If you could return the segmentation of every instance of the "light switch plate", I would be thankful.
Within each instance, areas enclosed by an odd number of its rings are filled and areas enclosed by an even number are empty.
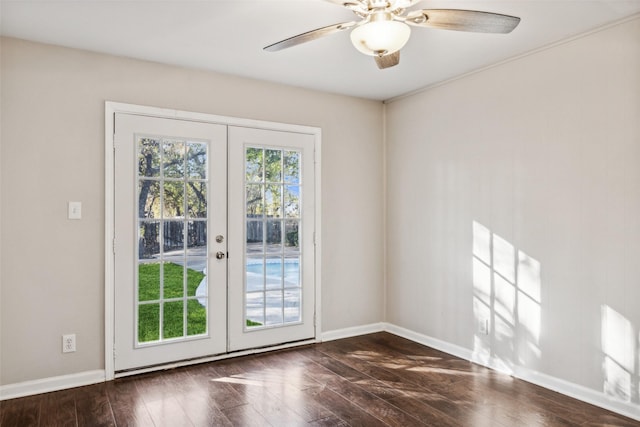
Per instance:
[[[82,218],[82,206],[81,202],[70,202],[72,201],[68,202],[68,219],[73,219],[78,220]]]

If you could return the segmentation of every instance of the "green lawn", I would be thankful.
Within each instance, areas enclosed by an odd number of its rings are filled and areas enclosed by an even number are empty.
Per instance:
[[[262,323],[253,321],[249,319],[246,319],[246,326],[249,327],[262,326]]]
[[[138,321],[138,340],[142,343],[160,340],[160,302],[151,302],[147,304],[139,304]],[[160,300],[160,263],[139,264],[139,285],[138,296],[139,302]],[[163,318],[163,333],[163,339],[183,337],[183,314],[184,306],[183,301],[164,302]],[[182,298],[184,294],[183,278],[184,274],[184,268],[178,264],[170,263],[163,263],[164,277],[164,299],[175,298]],[[187,336],[206,334],[207,326],[206,309],[195,299],[188,299],[187,304]],[[187,297],[193,297],[199,284],[205,276],[202,272],[187,268]],[[246,326],[261,326],[263,324],[246,319]]]
[[[160,340],[160,302],[139,305],[138,336],[139,343]],[[139,302],[160,300],[160,263],[139,264]],[[184,306],[183,301],[175,301],[171,302],[164,302],[163,339],[183,337],[183,314]],[[175,298],[182,298],[184,294],[183,278],[184,274],[184,268],[178,264],[170,263],[163,263],[164,275],[164,299]],[[195,299],[189,299],[187,303],[187,336],[205,334],[207,325],[206,318],[206,309]],[[187,297],[195,296],[196,289],[205,275],[201,272],[187,268]]]

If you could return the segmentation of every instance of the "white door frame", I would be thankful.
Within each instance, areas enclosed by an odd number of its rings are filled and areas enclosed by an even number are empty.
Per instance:
[[[316,127],[271,122],[214,115],[130,104],[107,101],[105,105],[105,287],[105,376],[107,381],[115,379],[114,356],[115,285],[114,274],[114,223],[115,191],[114,180],[115,176],[114,165],[114,141],[115,113],[122,113],[228,125],[309,134],[313,135],[315,139],[315,255],[315,341],[320,341],[321,330],[321,214],[321,129]],[[248,350],[234,355],[251,353],[256,351]],[[219,356],[222,358],[230,356]]]

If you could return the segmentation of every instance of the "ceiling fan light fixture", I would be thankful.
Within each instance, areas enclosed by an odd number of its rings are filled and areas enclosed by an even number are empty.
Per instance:
[[[359,20],[331,25],[305,32],[266,46],[264,50],[274,52],[352,28],[350,38],[355,48],[362,53],[373,57],[379,68],[383,69],[395,66],[399,63],[400,50],[406,45],[411,33],[411,27],[420,27],[481,33],[508,34],[517,27],[520,21],[519,17],[475,10],[451,9],[436,9],[406,10],[424,0],[326,0],[345,7],[362,19]]]
[[[410,36],[411,31],[409,26],[402,22],[391,20],[373,20],[353,29],[350,35],[354,47],[364,54],[372,56],[380,56],[393,53],[400,50],[407,42]]]

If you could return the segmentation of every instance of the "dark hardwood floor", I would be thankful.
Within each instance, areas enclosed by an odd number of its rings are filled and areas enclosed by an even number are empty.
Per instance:
[[[122,379],[102,384],[0,402],[0,422],[1,426],[232,426],[421,426],[640,426],[638,422],[479,366],[387,333],[378,333],[300,348],[226,360]]]

